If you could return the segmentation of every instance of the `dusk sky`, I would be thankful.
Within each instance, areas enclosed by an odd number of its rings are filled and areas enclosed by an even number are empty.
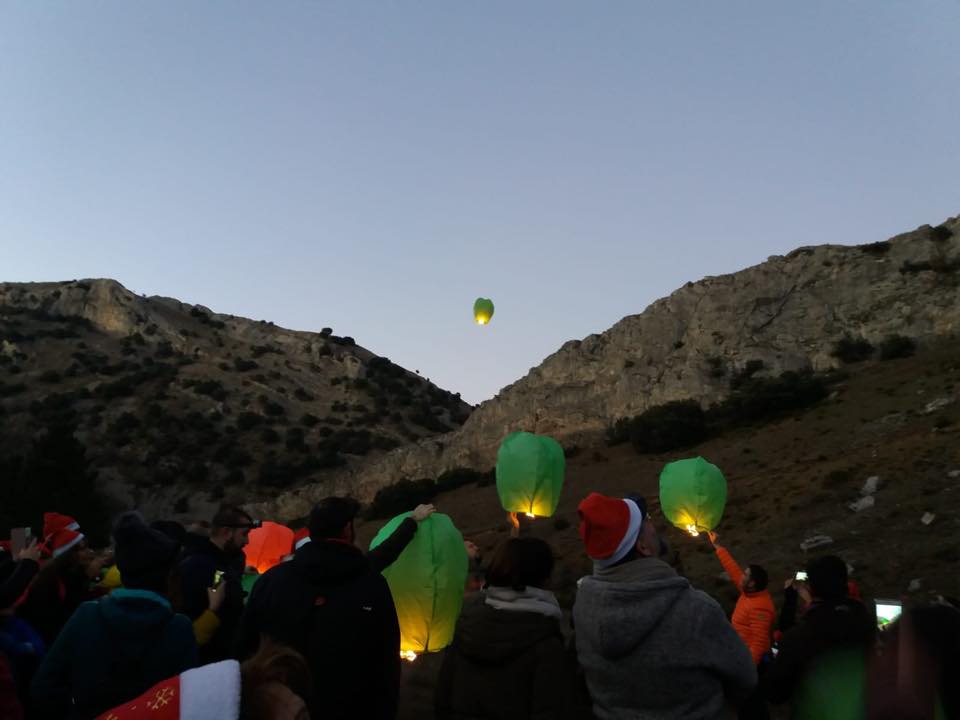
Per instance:
[[[0,282],[112,277],[137,293],[168,296],[295,329],[316,331],[325,326],[477,403],[519,378],[568,340],[602,331],[688,281],[737,270],[806,244],[873,242],[960,213],[960,63],[956,40],[960,9],[958,0],[751,2],[231,2],[11,1],[0,3]],[[472,324],[471,304],[480,295],[494,299],[497,313],[488,328]]]

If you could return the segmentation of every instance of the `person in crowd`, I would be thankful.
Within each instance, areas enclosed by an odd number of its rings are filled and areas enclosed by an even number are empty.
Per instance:
[[[185,616],[173,613],[166,594],[170,574],[176,560],[176,544],[163,534],[148,527],[138,513],[130,512],[118,517],[113,533],[117,561],[125,586],[100,600],[83,603],[69,620],[44,659],[32,683],[31,694],[39,710],[53,717],[92,718],[109,708],[131,699],[159,681],[195,666],[197,662],[197,648],[190,622]]]
[[[419,505],[391,537],[366,556],[355,546],[354,521],[360,504],[349,498],[332,497],[323,500],[311,510],[309,525],[311,541],[297,550],[292,561],[275,566],[261,577],[249,597],[243,624],[242,649],[247,655],[255,650],[263,636],[290,646],[302,653],[309,663],[315,684],[310,709],[314,717],[389,719],[396,715],[400,668],[398,620],[390,590],[379,570],[394,562],[417,530],[417,525],[434,511],[433,505]]]
[[[666,551],[641,497],[615,498],[593,493],[579,504],[580,534],[594,567],[593,574],[580,580],[573,612],[577,653],[593,703],[594,715],[599,718],[649,717],[693,720],[723,717],[727,701],[740,702],[750,694],[757,682],[756,667],[748,650],[714,599],[695,589],[659,557]]]
[[[4,652],[0,649],[0,716],[6,720],[23,720],[24,712],[18,691],[17,684],[10,664]]]
[[[929,718],[960,718],[960,610],[946,602],[939,602],[930,606],[907,607],[899,619],[883,631],[879,651],[871,656],[868,664],[866,720],[925,720]]]
[[[436,689],[435,708],[437,720],[455,720],[465,718],[499,720],[536,718],[544,720],[569,717],[572,707],[572,674],[567,667],[560,624],[562,613],[554,594],[545,589],[553,568],[554,560],[550,545],[537,537],[510,538],[496,550],[487,571],[485,589],[467,601],[458,621],[452,645],[446,650]]]
[[[15,606],[39,571],[38,561],[42,550],[35,540],[18,553],[16,563],[12,559],[0,564],[0,654],[5,656],[18,697],[22,700],[28,698],[30,681],[45,653],[46,647],[42,638],[31,625],[15,615]]]
[[[44,550],[50,557],[30,586],[24,599],[17,609],[18,616],[31,625],[40,635],[48,647],[52,645],[61,629],[80,604],[93,596],[91,592],[91,581],[98,577],[102,568],[102,562],[88,546],[82,533],[65,527],[52,533],[44,542]]]
[[[228,660],[191,669],[158,684],[137,698],[100,716],[98,720],[185,720],[310,720],[305,700],[311,689],[309,669],[303,657],[290,648],[265,642],[256,655],[241,664],[234,660]]]
[[[804,682],[813,665],[826,666],[825,657],[838,666],[862,666],[862,657],[873,644],[875,636],[875,625],[864,605],[848,597],[847,564],[837,556],[823,556],[810,562],[807,567],[808,585],[799,587],[805,593],[809,592],[810,604],[800,622],[794,626],[792,617],[784,617],[787,628],[779,643],[779,652],[764,674],[762,681],[763,692],[769,701],[777,704],[792,701],[795,709],[801,706],[814,713],[821,693],[823,675],[811,676],[811,682]]]
[[[734,628],[748,648],[760,675],[763,670],[762,662],[771,652],[773,626],[776,618],[776,611],[772,597],[768,589],[768,574],[762,566],[754,564],[748,565],[746,571],[742,570],[727,549],[718,544],[718,534],[710,530],[706,536],[713,547],[722,566],[740,594],[731,619]],[[741,706],[739,716],[742,720],[765,720],[769,715],[762,693],[758,689]]]
[[[225,505],[220,507],[212,520],[209,533],[205,536],[197,532],[189,532],[184,535],[183,550],[175,575],[175,606],[194,622],[211,609],[210,588],[215,588],[223,598],[215,612],[217,624],[207,615],[207,630],[215,623],[212,634],[201,650],[201,659],[207,663],[234,656],[236,638],[243,610],[244,594],[242,583],[245,561],[243,547],[247,544],[249,532],[258,525],[250,515],[239,507]]]

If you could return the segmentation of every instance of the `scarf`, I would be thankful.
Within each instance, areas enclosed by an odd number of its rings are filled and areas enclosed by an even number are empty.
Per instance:
[[[529,586],[522,591],[518,591],[511,588],[489,586],[483,591],[485,604],[498,610],[521,612],[532,612],[559,620],[562,616],[562,612],[555,596],[552,592],[538,588]]]

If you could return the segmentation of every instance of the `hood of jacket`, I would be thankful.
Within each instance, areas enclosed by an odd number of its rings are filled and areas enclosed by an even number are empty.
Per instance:
[[[519,612],[495,609],[484,602],[484,596],[481,591],[465,603],[458,622],[454,642],[459,652],[465,657],[481,664],[500,664],[523,653],[547,639],[555,637],[562,643],[560,627],[557,620],[535,612]]]
[[[297,574],[310,583],[329,584],[337,584],[371,572],[371,565],[360,549],[351,544],[334,540],[315,540],[298,549],[291,563]]]
[[[688,580],[679,576],[668,564],[656,559],[648,558],[601,570],[582,580],[578,589],[576,622],[578,632],[583,625],[593,625],[589,629],[599,642],[599,650],[604,657],[613,660],[626,656],[645,641],[670,612],[683,594],[691,590]]]
[[[154,592],[139,590],[119,589],[98,603],[98,611],[105,630],[113,639],[117,640],[116,647],[126,657],[138,656],[149,650],[157,641],[173,617],[173,613],[169,601]]]

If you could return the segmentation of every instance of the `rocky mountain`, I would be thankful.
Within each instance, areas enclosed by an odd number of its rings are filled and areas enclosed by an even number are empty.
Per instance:
[[[82,444],[99,484],[119,505],[184,517],[206,514],[216,502],[261,500],[295,485],[318,482],[401,445],[449,431],[463,423],[472,409],[458,397],[327,329],[318,333],[293,331],[161,297],[140,297],[111,279],[0,285],[0,473],[12,476],[31,440],[48,428],[66,426]],[[0,480],[9,489],[9,476]]]
[[[675,400],[694,399],[706,407],[730,393],[731,379],[745,375],[776,376],[785,371],[805,369],[821,371],[840,363],[832,354],[841,340],[865,340],[875,345],[892,335],[908,337],[919,345],[960,332],[960,216],[935,227],[927,225],[888,240],[860,246],[823,245],[804,247],[735,273],[691,282],[638,314],[626,317],[604,333],[568,342],[529,374],[478,407],[458,431],[403,446],[372,462],[336,473],[331,484],[301,487],[256,507],[261,513],[283,517],[302,515],[316,498],[332,491],[349,491],[368,501],[381,488],[404,479],[433,478],[455,468],[490,469],[500,442],[507,433],[519,429],[550,434],[566,444],[591,444],[615,421]]]

